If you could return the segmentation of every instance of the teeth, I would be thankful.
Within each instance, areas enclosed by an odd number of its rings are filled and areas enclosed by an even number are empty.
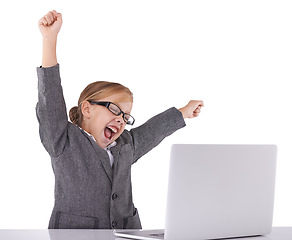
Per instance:
[[[110,129],[115,133],[117,133],[117,129],[113,128],[109,126],[108,128]]]

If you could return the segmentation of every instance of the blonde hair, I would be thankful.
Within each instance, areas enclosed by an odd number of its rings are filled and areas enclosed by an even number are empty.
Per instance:
[[[98,81],[90,84],[84,89],[80,95],[78,102],[78,106],[76,106],[70,109],[69,114],[70,119],[72,123],[81,126],[82,121],[83,119],[83,115],[81,109],[82,103],[85,101],[97,101],[103,98],[105,98],[111,96],[111,95],[123,92],[129,94],[130,100],[132,103],[133,101],[133,95],[131,91],[126,87],[118,83],[103,81]]]

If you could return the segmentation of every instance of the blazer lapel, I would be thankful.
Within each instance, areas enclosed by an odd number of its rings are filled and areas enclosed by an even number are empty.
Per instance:
[[[97,143],[92,140],[93,141],[92,144],[98,155],[104,169],[107,174],[108,177],[111,182],[112,182],[113,177],[112,174],[112,168],[110,164],[110,160],[108,155],[106,151],[97,145]]]
[[[92,145],[96,152],[98,156],[98,158],[101,162],[104,169],[108,177],[112,184],[113,178],[113,174],[112,169],[110,163],[109,157],[106,151],[100,147],[98,145],[82,128],[81,131],[88,139]]]
[[[114,161],[112,169],[113,173],[113,180],[115,175],[116,176],[117,176],[119,171],[119,161],[120,157],[119,154],[120,156],[121,144],[119,137],[116,141],[117,142],[116,146],[115,146],[110,149],[114,158]]]
[[[110,149],[114,157],[114,162],[118,161],[117,160],[117,158],[120,152],[121,146],[120,139],[118,139],[120,138],[116,139],[116,143],[118,143]]]

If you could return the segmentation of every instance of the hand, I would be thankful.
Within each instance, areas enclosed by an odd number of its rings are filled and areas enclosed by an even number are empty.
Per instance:
[[[53,11],[48,12],[45,16],[40,19],[38,23],[39,27],[40,30],[44,38],[50,37],[55,38],[56,38],[61,28],[62,24],[62,15],[61,13],[57,13],[54,9]]]
[[[204,105],[203,101],[193,100],[192,100],[184,107],[179,109],[179,112],[180,110],[182,114],[184,118],[184,119],[189,118],[191,118],[198,117],[201,109]]]

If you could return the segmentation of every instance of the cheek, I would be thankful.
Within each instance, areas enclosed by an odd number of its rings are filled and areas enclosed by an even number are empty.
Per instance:
[[[94,120],[100,124],[106,124],[111,118],[112,120],[112,114],[111,116],[110,112],[105,109],[100,109],[102,110],[96,111],[94,118]]]
[[[121,132],[122,134],[125,129],[125,123],[121,128]]]
[[[104,114],[101,110],[100,112],[97,112],[91,119],[90,124],[94,130],[95,131],[99,132],[103,132],[104,129],[107,124],[110,120],[110,116],[105,112]]]
[[[119,132],[115,137],[116,140],[121,134],[122,134],[125,129],[125,126],[121,127],[121,128]]]

